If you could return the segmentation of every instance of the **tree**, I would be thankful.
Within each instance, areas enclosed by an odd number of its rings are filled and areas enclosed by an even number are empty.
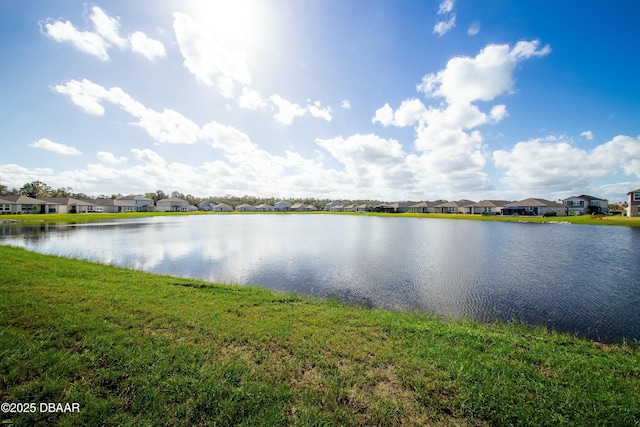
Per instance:
[[[37,198],[50,197],[52,193],[52,188],[46,184],[38,180],[30,183],[25,184],[19,189],[20,194],[28,197]]]

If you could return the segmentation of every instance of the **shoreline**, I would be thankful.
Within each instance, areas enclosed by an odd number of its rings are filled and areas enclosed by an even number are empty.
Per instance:
[[[228,424],[297,425],[318,424],[347,425],[369,424],[448,425],[585,425],[596,419],[607,425],[635,425],[640,419],[637,397],[640,393],[640,350],[627,344],[604,344],[521,324],[484,324],[467,320],[446,321],[427,315],[370,309],[293,294],[282,294],[261,288],[224,285],[122,269],[106,265],[34,253],[4,245],[0,249],[0,285],[4,298],[0,301],[2,385],[0,395],[3,401],[79,403],[80,413],[0,414],[17,425],[40,424],[109,424],[188,425],[212,423]]]
[[[640,217],[628,217],[608,215],[593,215],[548,217],[532,216],[508,216],[496,215],[486,216],[478,214],[443,214],[421,213],[385,213],[333,212],[319,211],[309,212],[210,212],[196,211],[198,212],[141,212],[119,213],[93,213],[71,214],[22,214],[0,215],[0,223],[7,225],[18,225],[64,223],[87,223],[123,219],[139,218],[157,216],[190,215],[330,215],[369,216],[397,218],[425,218],[440,219],[529,223],[561,224],[601,225],[640,227]]]

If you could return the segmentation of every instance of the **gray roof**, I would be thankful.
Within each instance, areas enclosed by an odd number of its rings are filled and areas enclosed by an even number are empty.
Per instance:
[[[130,196],[126,196],[118,197],[117,200],[136,200],[149,201],[153,201],[153,199],[140,195],[128,195]]]
[[[483,200],[476,203],[472,204],[473,207],[502,207],[507,205],[511,203],[512,202],[500,200]]]
[[[63,205],[74,206],[72,205],[81,206],[90,206],[95,205],[94,203],[81,200],[68,197],[61,198],[44,198],[40,199],[54,204]]]
[[[436,202],[424,201],[413,205],[410,207],[417,207],[415,208],[422,207],[434,207],[439,205],[440,203],[441,202]]]
[[[158,203],[161,202],[176,202],[188,204],[189,203],[185,200],[178,198],[171,197],[169,198],[163,199],[158,201]]]
[[[97,199],[92,201],[95,205],[104,206],[114,206],[131,207],[135,207],[135,204],[126,202],[124,200],[118,199]]]
[[[475,203],[475,202],[469,200],[463,199],[462,199],[458,201],[446,202],[435,206],[440,207],[462,207],[471,205]]]
[[[2,197],[3,199],[13,203],[20,204],[29,204],[33,205],[37,204],[41,205],[54,204],[56,203],[51,203],[44,200],[33,198],[27,196],[19,195],[7,195]]]
[[[513,206],[536,207],[558,207],[567,208],[562,204],[544,199],[536,198],[529,198],[516,202],[510,202],[507,206]]]

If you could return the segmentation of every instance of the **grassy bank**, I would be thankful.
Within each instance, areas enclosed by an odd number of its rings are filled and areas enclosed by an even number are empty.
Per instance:
[[[80,413],[0,414],[3,422],[16,425],[342,425],[638,425],[640,421],[640,351],[624,345],[604,345],[520,325],[483,325],[471,322],[444,322],[428,316],[365,309],[248,287],[221,286],[198,281],[142,273],[102,265],[36,254],[18,248],[0,247],[0,402],[79,403]]]
[[[602,225],[611,225],[640,227],[640,217],[630,217],[602,215],[589,215],[553,217],[505,216],[498,215],[494,216],[451,214],[433,214],[405,213],[399,214],[377,213],[331,212],[316,211],[318,212],[290,212],[286,214],[309,215],[325,214],[336,215],[346,215],[369,216],[425,218],[432,218],[465,220],[544,223],[557,222],[567,222],[573,224]],[[6,215],[0,216],[0,221],[15,222],[27,224],[36,223],[81,223],[107,221],[118,219],[137,218],[153,216],[188,215],[255,215],[274,214],[279,215],[284,213],[280,212],[258,213],[251,212],[247,213],[234,212],[230,213],[194,212],[183,213],[167,212],[149,212],[147,213],[106,213],[84,214],[40,214]]]

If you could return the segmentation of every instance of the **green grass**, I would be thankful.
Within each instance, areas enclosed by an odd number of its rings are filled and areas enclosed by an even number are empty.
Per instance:
[[[80,414],[0,414],[3,423],[18,426],[49,425],[132,425],[155,426],[235,425],[257,426],[292,425],[306,426],[339,425],[502,425],[568,426],[583,425],[626,426],[640,425],[640,350],[628,345],[606,345],[519,324],[485,325],[469,321],[447,322],[424,315],[372,310],[251,287],[234,287],[132,271],[98,264],[31,253],[18,248],[0,247],[0,402],[80,403]]]
[[[611,225],[640,227],[640,217],[630,217],[603,215],[591,215],[552,217],[506,216],[494,216],[451,214],[438,214],[404,213],[399,214],[375,213],[332,212],[318,211],[314,212],[289,212],[285,214],[308,215],[326,214],[331,215],[346,215],[419,218],[433,218],[463,220],[545,223],[554,222],[568,222],[572,224],[603,225]],[[80,214],[36,214],[4,215],[0,216],[0,221],[16,221],[27,224],[32,223],[81,223],[116,220],[114,219],[136,218],[154,216],[189,215],[259,215],[271,214],[281,215],[286,213],[280,212],[257,213],[253,212],[242,213],[238,212],[224,213],[200,212],[156,212],[136,213],[102,213]]]

